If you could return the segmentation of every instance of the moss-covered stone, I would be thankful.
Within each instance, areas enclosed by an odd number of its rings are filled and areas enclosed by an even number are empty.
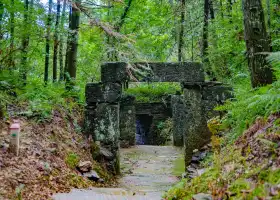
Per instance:
[[[211,134],[207,126],[207,123],[205,115],[204,107],[202,99],[202,95],[200,89],[196,87],[189,87],[184,89],[184,99],[186,107],[188,111],[188,113],[186,123],[186,132],[184,136],[185,152],[185,166],[189,166],[188,165],[191,160],[193,152],[193,150],[198,149],[202,147],[207,143],[210,142],[211,136]]]

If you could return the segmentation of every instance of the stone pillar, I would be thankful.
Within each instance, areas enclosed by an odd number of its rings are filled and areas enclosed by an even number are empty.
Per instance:
[[[210,119],[217,116],[221,116],[223,113],[219,111],[215,111],[214,108],[225,103],[226,101],[227,100],[233,98],[233,88],[227,85],[217,82],[206,82],[205,86],[203,87],[202,94],[205,107],[205,111],[207,119]]]
[[[119,139],[120,135],[119,128],[119,101],[121,97],[121,85],[117,83],[91,83],[86,85],[86,102],[87,104],[85,112],[85,132],[87,135],[91,135],[95,143],[98,148],[95,148],[93,153],[94,159],[104,163],[109,171],[114,174],[119,174],[120,170],[119,155]]]
[[[188,113],[186,123],[186,132],[184,137],[185,151],[185,166],[187,167],[189,164],[191,160],[193,152],[193,150],[198,149],[199,149],[209,142],[210,142],[211,138],[211,134],[207,126],[207,123],[204,111],[204,109],[202,97],[201,90],[199,85],[188,85],[190,86],[185,86],[184,91],[184,99],[186,107],[188,111]]]
[[[135,97],[131,96],[126,96],[121,99],[120,108],[120,143],[121,147],[126,148],[132,146],[134,146],[136,141],[136,112],[134,103],[135,101]]]
[[[180,95],[173,95],[171,98],[172,113],[173,129],[173,144],[174,146],[183,147],[184,145],[184,135],[186,131],[186,122],[187,110],[185,106],[184,99],[184,97]]]

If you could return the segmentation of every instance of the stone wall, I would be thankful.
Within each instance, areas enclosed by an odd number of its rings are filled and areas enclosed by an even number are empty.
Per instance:
[[[181,147],[184,146],[184,139],[183,141],[185,130],[186,132],[186,126],[188,111],[186,108],[184,100],[184,96],[180,95],[173,95],[171,99],[172,114],[173,128],[173,145]]]
[[[135,97],[131,96],[126,96],[121,99],[120,108],[120,143],[121,147],[128,147],[133,146],[135,145],[136,137],[136,112],[134,103],[135,101]]]
[[[191,160],[193,154],[193,150],[198,149],[199,149],[209,142],[211,138],[211,134],[207,126],[207,123],[204,108],[204,104],[203,104],[201,88],[196,86],[190,86],[184,88],[184,98],[186,109],[188,113],[186,123],[186,128],[184,137],[185,151],[185,166],[187,167],[189,163]]]
[[[159,131],[158,131],[157,127],[160,122],[164,122],[167,119],[172,116],[172,111],[170,106],[170,102],[168,103],[167,101],[167,104],[161,103],[139,103],[135,104],[136,110],[136,116],[143,115],[147,115],[152,117],[152,121],[150,129],[148,134],[146,138],[145,144],[150,145],[162,145],[165,141],[165,139],[160,137]]]
[[[114,174],[119,174],[120,170],[119,161],[119,140],[120,136],[119,125],[119,109],[120,111],[119,101],[121,94],[121,85],[117,83],[103,84],[105,83],[91,83],[86,85],[86,102],[87,104],[85,112],[85,133],[88,135],[92,135],[95,145],[99,148],[95,148],[93,154],[95,159],[99,161],[104,163],[109,171]]]

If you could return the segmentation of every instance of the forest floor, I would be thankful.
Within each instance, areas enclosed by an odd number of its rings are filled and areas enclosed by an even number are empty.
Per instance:
[[[13,153],[9,152],[9,143],[10,137],[8,132],[9,122],[0,121],[0,200],[16,200],[20,199],[25,200],[43,200],[51,199],[53,194],[60,192],[70,192],[71,189],[76,188],[103,187],[109,184],[111,187],[116,182],[109,176],[101,165],[93,160],[91,154],[91,147],[90,143],[79,130],[80,125],[77,119],[82,119],[80,112],[73,112],[71,116],[64,113],[55,111],[51,119],[41,122],[34,119],[29,119],[22,117],[19,119],[21,123],[20,146],[20,151],[19,156],[15,156]],[[90,161],[94,169],[106,183],[99,183],[91,181],[81,175],[76,167],[79,163],[85,161]],[[75,115],[75,119],[71,117]]]
[[[247,129],[243,134],[236,139],[230,140],[232,133],[227,130],[223,132],[219,132],[219,122],[215,120],[208,124],[212,133],[212,152],[200,164],[198,168],[203,169],[204,173],[195,177],[188,177],[180,181],[177,185],[170,189],[165,198],[169,200],[192,199],[198,200],[202,199],[215,200],[231,199],[236,200],[280,200],[280,114],[274,114],[266,118],[257,118],[254,124]],[[217,128],[214,132],[214,126]]]
[[[119,200],[123,200],[127,199],[132,200],[158,200],[162,199],[162,195],[174,184],[179,181],[178,174],[182,174],[184,172],[184,168],[183,159],[182,150],[171,146],[149,146],[141,145],[126,149],[121,149],[121,166],[123,177],[120,178],[119,183],[119,188],[93,188],[89,190],[74,190],[68,194],[56,194],[54,200],[92,200],[96,199],[101,200],[106,199]],[[178,162],[182,164],[182,166],[178,166]]]

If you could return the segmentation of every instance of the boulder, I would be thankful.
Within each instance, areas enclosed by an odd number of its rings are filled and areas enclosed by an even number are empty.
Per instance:
[[[96,182],[100,180],[100,178],[96,171],[92,170],[89,172],[83,173],[83,176],[89,179],[90,180],[95,181]]]
[[[78,170],[83,173],[91,171],[92,167],[92,162],[88,161],[84,161],[83,163],[81,160],[78,166]]]

